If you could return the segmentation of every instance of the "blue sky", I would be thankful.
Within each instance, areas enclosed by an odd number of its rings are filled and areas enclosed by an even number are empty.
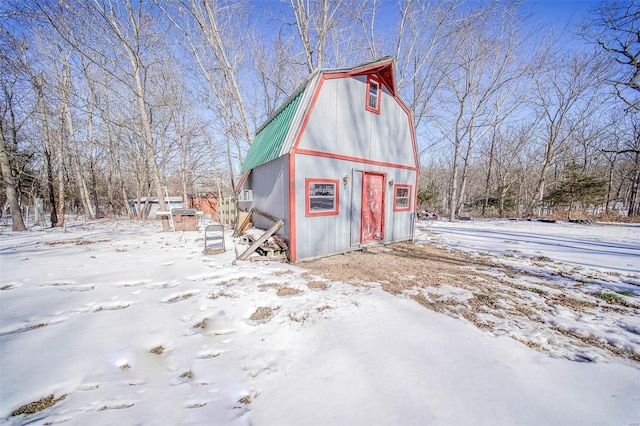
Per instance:
[[[527,0],[522,7],[522,12],[531,14],[531,18],[529,22],[530,28],[541,36],[546,35],[552,28],[557,37],[563,42],[564,48],[576,51],[582,50],[586,45],[586,41],[576,33],[578,25],[589,16],[591,10],[596,8],[602,1],[586,0]]]
[[[573,21],[578,21],[587,16],[588,10],[596,7],[601,2],[590,0],[530,0],[525,3],[525,9],[532,13],[535,20],[539,19],[541,23],[557,25],[562,25],[567,24]]]

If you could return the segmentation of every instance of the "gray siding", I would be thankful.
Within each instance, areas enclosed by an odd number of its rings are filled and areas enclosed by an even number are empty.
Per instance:
[[[300,141],[299,148],[339,154],[340,155],[388,163],[416,166],[411,135],[411,125],[407,113],[387,91],[382,92],[380,115],[365,110],[366,94],[366,77],[360,77],[329,79],[324,81],[315,104],[312,110],[304,133]]]
[[[289,226],[288,167],[289,155],[285,155],[252,170],[250,175],[248,184],[253,192],[253,207],[258,209],[275,217],[283,220],[285,224],[277,234],[289,242]],[[256,227],[263,229],[269,229],[273,224],[268,221],[256,216],[254,218]]]
[[[416,179],[416,171],[387,167],[374,166],[353,161],[348,161],[298,154],[295,158],[296,176],[296,243],[298,259],[343,252],[360,246],[361,199],[362,195],[362,171],[386,173],[387,179],[399,184],[407,184],[412,186],[411,210],[407,212],[393,212],[394,194],[393,188],[385,185],[385,216],[384,241],[389,242],[409,239],[413,238],[413,220],[415,209],[413,202]],[[306,198],[305,178],[334,179],[339,180],[339,215],[307,217],[305,208]],[[342,179],[349,175],[349,183],[345,186]]]

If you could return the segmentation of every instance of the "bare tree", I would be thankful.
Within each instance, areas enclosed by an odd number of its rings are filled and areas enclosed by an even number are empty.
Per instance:
[[[91,204],[91,197],[83,173],[83,167],[78,148],[78,143],[75,129],[70,96],[73,89],[72,86],[70,66],[69,64],[71,51],[59,51],[63,69],[63,75],[61,87],[62,114],[68,140],[69,153],[71,154],[71,166],[73,170],[85,214],[88,219],[95,219],[95,212]]]
[[[602,150],[608,157],[610,164],[610,168],[608,178],[608,193],[607,205],[609,204],[610,194],[612,187],[613,173],[614,165],[618,162],[618,172],[621,173],[623,180],[628,182],[628,187],[627,191],[628,195],[626,204],[628,216],[640,216],[640,115],[628,113],[622,116],[622,121],[619,116],[615,134],[611,135],[609,139],[616,142],[613,145]]]
[[[632,109],[640,111],[640,0],[630,0],[626,1],[613,1],[604,3],[597,9],[593,11],[593,16],[584,23],[581,32],[588,40],[593,41],[606,51],[615,62],[620,65],[619,70],[609,81],[614,85],[618,96]]]
[[[631,187],[629,193],[628,216],[640,216],[640,124],[636,121],[633,127],[634,131],[632,137],[633,145],[628,149],[619,152],[630,156],[632,166],[631,179]]]
[[[280,30],[273,41],[266,41],[258,36],[253,39],[253,53],[255,74],[259,84],[256,88],[256,93],[261,99],[257,102],[258,108],[253,111],[254,115],[253,122],[262,123],[272,114],[307,76],[306,72],[299,72],[300,67],[294,67],[291,63],[291,52],[296,39],[292,36],[286,36]]]
[[[607,100],[602,95],[601,77],[604,70],[604,64],[595,53],[590,55],[578,55],[554,57],[545,70],[536,75],[533,101],[539,118],[541,141],[540,167],[535,187],[527,208],[527,214],[533,215],[535,206],[540,204],[544,197],[549,171],[559,157],[568,152],[579,130]]]
[[[225,139],[229,147],[227,156],[231,157],[230,144],[234,143],[236,150],[236,157],[241,164],[244,157],[243,144],[250,145],[253,139],[253,134],[249,121],[242,88],[238,80],[246,47],[242,41],[245,36],[238,29],[247,29],[248,25],[237,25],[245,20],[246,13],[241,2],[225,4],[208,0],[180,0],[178,9],[170,8],[158,0],[154,0],[157,5],[180,32],[193,56],[213,95],[210,99],[216,106],[216,112],[224,127]],[[234,186],[233,162],[230,161],[230,175]]]
[[[96,82],[87,81],[96,107],[97,119],[102,125],[103,138],[102,145],[106,152],[107,172],[107,198],[113,212],[117,214],[116,205],[122,205],[122,209],[130,219],[134,216],[129,201],[129,190],[127,186],[128,177],[124,169],[135,169],[136,159],[135,150],[133,155],[126,155],[123,132],[127,129],[126,118],[129,114],[117,105],[118,94],[127,89],[121,87],[122,83],[118,79],[114,78],[108,66],[108,60],[105,56],[94,60],[98,61],[96,67],[100,75],[94,75]],[[114,193],[120,195],[118,202]]]
[[[239,65],[236,60],[232,60],[232,56],[238,56],[241,50],[240,46],[236,45],[236,51],[229,53],[228,50],[231,45],[229,39],[224,37],[224,29],[219,25],[219,20],[224,11],[219,4],[208,0],[190,0],[190,11],[192,16],[196,21],[204,36],[220,70],[224,81],[225,90],[224,94],[230,96],[233,108],[237,111],[239,117],[231,116],[233,122],[239,124],[248,144],[253,139],[247,116],[242,94],[237,79]],[[233,15],[226,15],[227,19],[237,17]]]
[[[349,18],[357,22],[363,35],[367,50],[372,58],[376,58],[380,56],[378,52],[378,40],[379,38],[377,29],[379,24],[378,16],[382,2],[379,0],[372,0],[368,1],[362,1],[354,8],[353,13]]]
[[[4,135],[2,131],[0,131],[0,170],[2,173],[2,182],[5,187],[7,200],[9,204],[12,221],[12,231],[23,231],[27,229],[23,220],[16,188],[16,181],[13,175],[11,156],[11,152],[8,150]]]
[[[153,187],[158,199],[161,211],[167,209],[163,189],[163,180],[157,160],[158,154],[153,136],[150,113],[147,108],[147,81],[146,76],[149,64],[145,62],[145,53],[161,40],[161,34],[154,32],[152,16],[143,8],[144,4],[140,0],[137,4],[125,3],[123,11],[119,4],[115,4],[108,0],[103,1],[93,0],[91,8],[105,24],[106,35],[113,36],[118,45],[126,55],[130,64],[129,75],[132,79],[132,92],[134,96],[142,138],[146,154],[145,160],[150,168]],[[168,229],[168,219],[163,217],[163,229]]]
[[[17,183],[12,168],[12,153],[8,148],[4,134],[4,125],[0,130],[0,170],[2,173],[2,182],[5,187],[6,195],[9,205],[12,218],[12,230],[17,231],[23,231],[27,229],[24,223],[18,199]]]
[[[636,216],[640,214],[638,195],[640,184],[640,143],[637,128],[637,116],[640,112],[640,0],[632,0],[627,2],[616,1],[603,3],[583,25],[581,31],[587,40],[593,41],[608,53],[615,63],[619,65],[618,69],[612,72],[613,76],[609,78],[609,82],[614,86],[617,96],[624,101],[627,106],[628,117],[632,123],[632,128],[636,129],[626,147],[612,152],[616,154],[631,155],[632,172],[628,216]]]
[[[494,147],[495,151],[493,157],[494,167],[492,167],[496,177],[498,205],[498,213],[501,218],[506,215],[506,206],[508,197],[512,194],[519,183],[522,185],[525,157],[527,146],[530,142],[536,129],[534,122],[530,122],[517,125],[511,126],[496,136],[497,140]],[[517,209],[518,202],[513,203]]]
[[[452,70],[446,74],[446,85],[449,96],[448,102],[450,114],[439,123],[442,135],[451,141],[453,149],[450,192],[449,197],[449,217],[452,221],[457,217],[465,197],[475,148],[478,143],[492,133],[514,110],[509,104],[519,79],[527,73],[527,69],[522,60],[516,55],[520,48],[517,21],[514,16],[514,8],[502,7],[489,3],[484,7],[467,14],[461,20],[460,27],[452,36]]]
[[[99,99],[96,87],[98,79],[94,76],[92,64],[85,60],[87,59],[81,56],[81,64],[85,83],[87,87],[86,100],[87,131],[86,134],[87,144],[86,144],[89,167],[89,174],[91,181],[91,192],[93,196],[93,207],[96,217],[100,217],[99,197],[97,188],[98,172],[98,152],[95,133],[95,122],[99,119],[99,115],[96,111],[99,107]]]
[[[59,223],[55,190],[55,179],[53,167],[53,150],[54,152],[52,131],[49,125],[49,113],[46,106],[44,96],[44,79],[41,72],[37,75],[34,74],[30,67],[27,67],[34,92],[37,102],[37,111],[40,117],[40,129],[42,140],[42,147],[46,180],[46,185],[48,196],[48,200],[51,207],[50,218],[52,227],[57,227]]]
[[[0,169],[3,185],[5,189],[6,197],[12,218],[12,231],[23,231],[27,229],[23,221],[19,198],[19,182],[16,175],[17,167],[17,153],[18,133],[22,124],[16,116],[16,102],[15,91],[20,75],[23,71],[20,63],[10,58],[20,58],[20,42],[7,34],[3,34],[0,43],[4,54],[0,56],[0,88],[2,92],[2,103],[0,103]]]
[[[289,4],[295,20],[295,27],[302,45],[307,68],[309,73],[313,72],[316,68],[321,68],[328,62],[327,51],[327,41],[332,30],[336,28],[340,11],[348,7],[342,0],[331,1],[327,0],[289,0]]]

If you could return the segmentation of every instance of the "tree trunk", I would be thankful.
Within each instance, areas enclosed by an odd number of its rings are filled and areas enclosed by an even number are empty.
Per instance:
[[[472,143],[472,139],[470,131],[469,134],[469,140],[464,159],[462,172],[462,176],[459,194],[458,195],[458,199],[456,203],[457,210],[456,215],[459,216],[460,210],[464,205],[464,198],[466,194],[466,190],[471,159]],[[472,126],[473,126],[473,121],[471,122]]]
[[[503,187],[500,192],[499,209],[499,217],[502,218],[504,217],[504,209],[506,196],[508,189],[509,188]]]
[[[53,170],[51,162],[51,153],[48,147],[45,147],[44,152],[45,165],[47,176],[47,189],[51,211],[50,217],[51,221],[51,226],[56,227],[58,222],[58,218],[57,213]]]
[[[95,162],[93,158],[92,158],[90,163],[91,181],[95,213],[95,218],[100,218],[99,207],[98,195],[97,190],[97,183],[95,167]]]
[[[64,141],[64,122],[62,117],[60,117],[60,125],[58,135],[58,143],[56,147],[57,151],[56,157],[57,161],[57,183],[58,191],[57,204],[56,208],[58,221],[56,223],[55,227],[64,227],[65,223],[65,188],[66,190],[64,167],[65,169],[64,159],[66,155],[66,151]]]
[[[493,160],[495,147],[496,143],[496,137],[497,129],[494,128],[492,134],[488,159],[487,174],[485,181],[485,195],[482,208],[481,214],[483,217],[485,216],[489,201],[490,189],[491,180],[492,176]]]
[[[452,221],[456,219],[456,215],[458,208],[457,204],[458,200],[458,177],[460,146],[462,137],[460,128],[464,112],[465,98],[463,98],[459,106],[459,113],[455,124],[454,147],[451,182],[449,206],[449,219]]]
[[[58,217],[54,181],[55,183],[52,160],[52,156],[51,135],[48,123],[48,117],[44,101],[44,96],[42,88],[44,83],[42,75],[36,75],[31,74],[32,78],[32,84],[36,93],[38,109],[41,116],[42,128],[42,136],[44,144],[43,150],[45,163],[47,188],[49,202],[51,210],[50,217],[52,227],[58,226]]]
[[[188,182],[188,172],[186,169],[186,162],[184,156],[181,155],[180,164],[181,162],[181,176],[183,205],[187,207],[187,200],[189,199]]]
[[[553,159],[551,156],[551,145],[548,143],[545,150],[545,160],[539,176],[532,199],[531,199],[527,208],[527,214],[533,216],[535,207],[543,201],[546,185],[546,176],[551,166]],[[538,212],[539,215],[542,212]]]
[[[82,167],[77,144],[71,111],[70,99],[69,99],[71,88],[71,77],[69,63],[69,58],[65,56],[63,64],[64,68],[63,87],[63,91],[62,98],[65,123],[68,134],[69,141],[72,152],[72,166],[75,176],[81,200],[86,217],[91,220],[95,218],[95,213],[92,207],[89,192],[82,171]]]
[[[640,150],[635,152],[635,163],[634,172],[631,185],[628,213],[629,217],[640,216],[640,200],[638,194],[640,187]]]
[[[12,231],[23,231],[27,229],[24,223],[18,199],[18,192],[16,189],[17,182],[15,180],[12,172],[11,157],[7,149],[4,135],[2,131],[0,131],[0,170],[2,173],[3,183],[5,187],[6,195],[9,205],[12,218]]]

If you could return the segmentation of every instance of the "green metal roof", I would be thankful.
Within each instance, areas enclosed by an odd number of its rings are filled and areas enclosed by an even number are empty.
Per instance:
[[[282,147],[303,94],[305,90],[301,90],[290,102],[280,109],[278,113],[259,130],[254,139],[242,167],[242,172],[247,171],[266,163],[279,157]]]

